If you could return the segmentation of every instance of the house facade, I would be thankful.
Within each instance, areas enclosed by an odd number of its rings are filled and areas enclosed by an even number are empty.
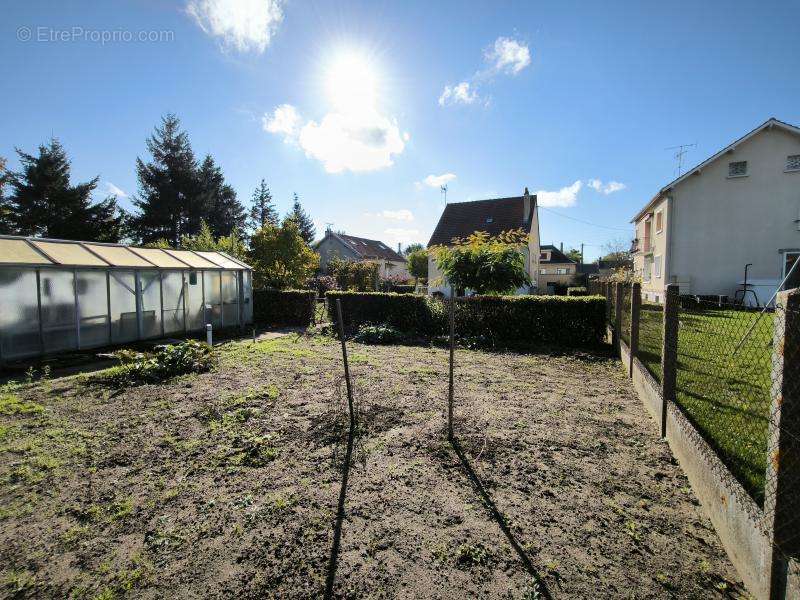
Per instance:
[[[538,289],[540,245],[537,200],[535,195],[529,194],[527,188],[522,196],[453,203],[446,206],[427,246],[451,246],[454,239],[463,239],[476,232],[485,232],[494,237],[504,232],[521,229],[527,236],[527,244],[523,250],[526,270],[532,282],[532,286],[526,286],[517,290],[517,294],[532,294]],[[434,259],[429,254],[428,294],[442,294],[449,297],[451,291],[449,284],[438,269]]]
[[[372,262],[378,264],[380,278],[388,278],[394,276],[409,278],[406,258],[381,241],[368,239],[335,232],[329,229],[322,240],[315,243],[313,247],[320,256],[320,268],[323,272],[327,272],[328,264],[333,257],[345,260]]]
[[[636,229],[633,248],[634,270],[641,278],[643,298],[650,301],[663,302],[666,284],[678,283],[681,293],[728,296],[731,301],[742,285],[747,264],[749,282],[757,294],[759,304],[765,304],[800,256],[800,128],[772,118],[662,188],[633,219]],[[800,265],[783,288],[800,287]]]
[[[570,285],[574,280],[577,273],[578,266],[576,262],[567,257],[560,249],[553,245],[541,245],[539,255],[539,267],[538,288],[540,293],[552,294],[556,294],[559,289]]]

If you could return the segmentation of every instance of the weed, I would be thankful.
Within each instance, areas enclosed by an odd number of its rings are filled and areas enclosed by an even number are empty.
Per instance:
[[[22,596],[32,592],[37,585],[35,575],[27,571],[11,571],[3,578],[2,583],[11,596]]]
[[[470,568],[474,566],[484,565],[488,563],[490,558],[490,553],[486,547],[479,543],[475,544],[463,543],[457,548],[456,555],[456,563],[460,566]]]
[[[0,397],[0,414],[5,415],[29,415],[42,413],[45,409],[40,405],[33,402],[24,401],[15,394],[2,394]]]

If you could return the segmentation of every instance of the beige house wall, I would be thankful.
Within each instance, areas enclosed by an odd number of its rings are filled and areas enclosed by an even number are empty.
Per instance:
[[[748,278],[772,281],[776,287],[782,278],[785,252],[800,249],[800,171],[786,171],[787,156],[800,154],[800,136],[776,127],[761,131],[705,167],[701,172],[691,175],[666,192],[666,198],[651,211],[664,210],[664,232],[654,235],[653,256],[662,255],[662,278],[652,277],[642,284],[643,294],[659,295],[662,302],[665,283],[678,283],[683,293],[733,296],[743,278],[745,264],[751,263]],[[728,177],[728,164],[736,161],[748,161],[747,175],[742,177]],[[646,254],[638,252],[634,259],[636,271],[644,273]],[[637,238],[643,243],[643,219],[636,223]]]
[[[540,263],[538,271],[539,285],[539,289],[540,293],[547,293],[547,283],[554,283],[558,285],[568,285],[573,282],[576,272],[576,264],[572,263]],[[567,274],[558,274],[557,269],[567,269]],[[546,270],[546,274],[541,272]]]

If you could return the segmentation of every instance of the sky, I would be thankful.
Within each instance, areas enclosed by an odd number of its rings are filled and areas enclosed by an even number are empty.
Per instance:
[[[0,55],[6,68],[0,79],[0,153],[17,169],[16,147],[30,153],[55,135],[72,159],[74,182],[99,177],[98,200],[113,192],[126,209],[137,192],[135,158],[148,158],[145,141],[166,112],[178,115],[198,157],[211,153],[245,205],[264,177],[281,213],[286,213],[296,192],[322,235],[326,226],[393,245],[428,241],[443,208],[442,184],[447,183],[447,202],[522,195],[525,186],[539,195],[541,243],[585,248],[585,260],[594,260],[609,241],[632,239],[631,217],[677,173],[674,146],[690,143],[684,167],[696,164],[771,117],[800,125],[800,77],[796,77],[800,43],[796,2],[707,2],[468,1],[135,0],[108,2],[5,0],[0,28]]]

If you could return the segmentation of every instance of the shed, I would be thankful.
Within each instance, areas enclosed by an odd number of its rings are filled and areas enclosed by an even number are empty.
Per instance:
[[[215,329],[252,323],[252,267],[222,252],[201,252],[134,247],[125,245],[12,236],[0,236],[0,361],[87,348],[93,348],[201,331],[210,323]]]

